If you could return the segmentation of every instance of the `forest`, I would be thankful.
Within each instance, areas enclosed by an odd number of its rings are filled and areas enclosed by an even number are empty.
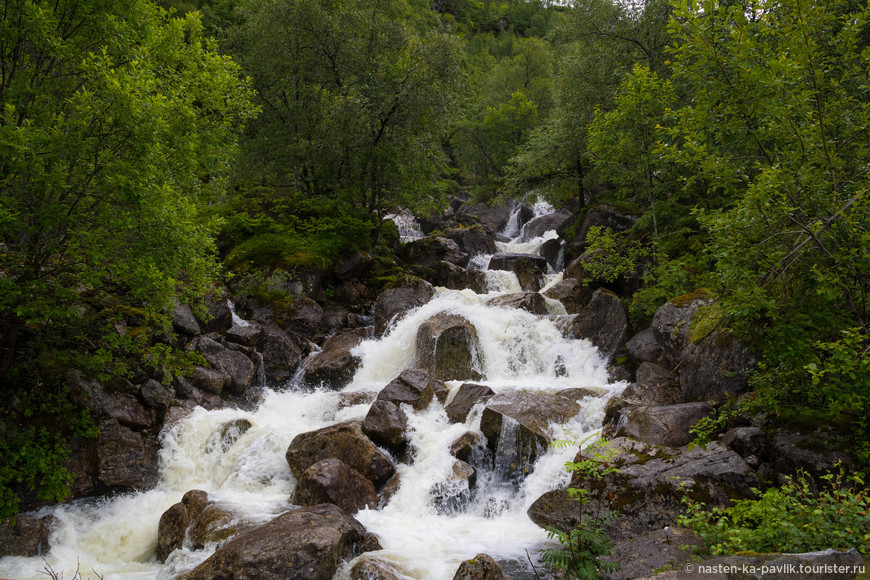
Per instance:
[[[402,269],[392,260],[398,232],[388,216],[405,207],[419,217],[436,214],[457,196],[496,206],[506,200],[543,200],[580,214],[605,205],[636,217],[628,230],[598,229],[573,248],[573,257],[590,256],[589,271],[596,280],[624,281],[632,326],[643,329],[665,301],[703,289],[717,298],[693,332],[737,337],[755,357],[742,405],[783,425],[835,426],[865,474],[870,462],[870,28],[868,6],[855,0],[508,0],[5,0],[0,27],[0,516],[16,515],[25,504],[64,500],[68,495],[70,439],[96,436],[96,423],[70,398],[64,377],[73,368],[121,390],[142,367],[165,369],[167,379],[202,360],[180,346],[172,326],[173,306],[189,303],[199,315],[222,285],[280,308],[293,298],[272,283],[332,269],[356,251],[372,254],[385,285]]]

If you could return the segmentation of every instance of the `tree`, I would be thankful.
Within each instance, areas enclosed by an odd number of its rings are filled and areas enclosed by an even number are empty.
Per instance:
[[[99,0],[9,0],[0,23],[0,199],[0,332],[2,336],[0,383],[13,367],[22,342],[33,346],[32,361],[53,344],[85,344],[101,357],[121,342],[127,347],[151,345],[150,337],[165,330],[173,299],[198,296],[208,287],[215,272],[209,223],[199,218],[199,207],[220,196],[241,121],[254,113],[249,88],[239,79],[237,67],[204,39],[197,15],[169,19],[165,12],[145,0],[106,3]],[[123,332],[117,324],[133,311],[143,332]]]
[[[245,145],[250,179],[274,186],[276,192],[340,200],[345,207],[361,209],[381,216],[394,204],[419,205],[438,192],[439,177],[446,161],[440,144],[461,83],[458,40],[447,31],[439,29],[404,0],[346,0],[328,3],[315,0],[290,0],[278,3],[252,0],[244,5],[245,22],[235,33],[232,48],[253,78],[264,113],[250,132]]]

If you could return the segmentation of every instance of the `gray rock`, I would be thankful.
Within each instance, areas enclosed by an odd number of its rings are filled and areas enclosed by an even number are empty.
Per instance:
[[[25,514],[17,514],[13,519],[5,518],[0,521],[0,556],[12,556],[33,557],[47,554],[51,547],[49,541],[50,528],[54,519],[52,515],[40,518]]]
[[[98,478],[100,483],[110,488],[121,488],[127,490],[144,490],[157,483],[158,472],[157,442],[119,424],[116,419],[107,419],[99,423],[100,435],[97,442],[98,464]]]
[[[203,334],[214,333],[225,333],[232,325],[232,314],[225,296],[213,296],[207,299],[205,305],[207,310],[207,314],[205,318],[196,317],[196,320]]]
[[[366,538],[364,527],[338,507],[331,504],[321,504],[284,513],[270,522],[247,531],[232,539],[184,578],[188,580],[261,580],[266,579],[303,580],[331,580],[340,562],[351,557]]]
[[[654,571],[662,569],[667,566],[671,569],[684,569],[684,565],[693,561],[692,552],[688,547],[701,547],[701,541],[688,529],[671,526],[668,531],[660,529],[638,537],[616,543],[613,547],[612,556],[601,559],[605,561],[618,561],[621,565],[617,571],[600,575],[602,580],[629,580],[651,575]]]
[[[713,298],[708,291],[700,289],[693,293],[677,297],[667,302],[656,311],[651,327],[655,340],[662,348],[662,365],[672,369],[679,360],[687,339],[692,317],[699,308],[713,303]]]
[[[191,522],[187,534],[191,547],[195,550],[203,549],[206,544],[223,542],[241,533],[254,527],[252,523],[246,520],[242,515],[219,503],[209,501],[199,512],[196,516],[191,517]]]
[[[374,261],[372,255],[368,253],[358,252],[346,256],[335,270],[334,273],[339,280],[346,281],[365,275],[371,267]]]
[[[361,426],[362,430],[373,442],[383,445],[388,448],[398,448],[408,442],[405,433],[407,426],[407,416],[393,401],[379,400],[372,404]]]
[[[455,228],[447,230],[443,237],[453,240],[461,250],[470,256],[474,256],[480,254],[493,254],[497,252],[497,248],[493,237],[486,231],[485,227],[478,225],[474,225],[469,227]]]
[[[564,209],[553,213],[532,218],[522,226],[522,237],[525,242],[541,236],[547,232],[553,230],[557,230],[566,222],[572,218],[572,214]]]
[[[771,452],[775,471],[784,475],[793,475],[802,470],[816,478],[829,472],[835,472],[837,463],[841,462],[846,472],[853,472],[856,464],[854,458],[843,452],[836,449],[835,436],[833,432],[822,430],[807,434],[784,430],[780,430],[773,435],[771,445]]]
[[[480,436],[473,432],[469,431],[462,435],[451,443],[449,450],[451,455],[463,461],[468,462],[474,448],[479,444],[481,440]]]
[[[562,242],[558,239],[549,239],[543,243],[539,249],[539,255],[543,256],[550,267],[555,271],[563,269],[558,262],[560,262],[559,258],[562,253]]]
[[[234,325],[227,331],[226,336],[227,340],[240,345],[255,347],[259,343],[263,333],[262,329],[258,326],[252,325],[244,326]]]
[[[623,398],[633,403],[649,405],[671,405],[684,402],[681,390],[674,374],[657,364],[644,361],[636,371],[636,383],[628,387],[622,394]]]
[[[237,394],[244,394],[253,381],[256,374],[256,366],[244,353],[227,349],[213,357],[205,356],[208,360],[223,370],[230,378],[224,386]]]
[[[262,356],[265,374],[268,381],[279,383],[283,382],[291,378],[303,356],[303,351],[297,343],[283,330],[274,326],[263,327],[263,333],[258,345],[258,349]]]
[[[470,256],[461,250],[456,242],[450,239],[442,237],[424,237],[407,243],[402,248],[400,254],[404,262],[429,268],[433,268],[438,262],[445,261],[464,268],[470,260]]]
[[[755,361],[735,338],[716,332],[699,343],[688,342],[681,352],[681,362],[679,380],[685,401],[713,400],[720,403],[724,402],[728,395],[736,395],[748,390],[748,370],[754,365]]]
[[[477,332],[474,326],[463,316],[441,312],[429,319],[418,328],[416,340],[417,354],[416,366],[427,370],[432,378],[443,381],[452,380],[479,380],[483,378],[481,371],[483,364],[479,352]]]
[[[464,383],[459,388],[452,401],[445,408],[445,412],[452,423],[464,423],[474,405],[491,397],[495,394],[489,386],[470,383]]]
[[[485,554],[479,554],[472,559],[468,560],[462,562],[452,580],[509,580],[502,570],[498,563],[489,556]]]
[[[169,387],[165,386],[159,382],[149,378],[140,388],[140,392],[146,405],[157,410],[159,413],[164,411],[171,405],[175,392]]]
[[[510,201],[498,206],[491,206],[481,203],[463,206],[460,211],[467,215],[474,216],[476,221],[490,230],[494,232],[501,231],[507,223],[513,211]]]
[[[763,430],[757,427],[738,427],[727,431],[719,442],[729,447],[745,458],[749,456],[762,456],[765,450],[767,441]]]
[[[284,330],[292,332],[311,339],[318,331],[323,313],[322,307],[316,302],[309,297],[301,296],[295,296],[285,318],[280,321]]]
[[[434,386],[428,371],[417,369],[408,369],[403,372],[380,391],[377,398],[378,401],[388,401],[397,405],[408,404],[416,410],[422,410],[430,404],[434,396]]]
[[[627,211],[623,208],[617,208],[610,204],[604,203],[593,207],[589,208],[583,223],[575,239],[578,241],[585,241],[589,228],[595,226],[608,228],[616,232],[621,232],[630,229],[637,221],[641,214],[640,208],[637,209],[638,213]]]
[[[509,294],[495,297],[487,301],[487,306],[507,308],[521,309],[537,315],[548,315],[548,311],[545,299],[540,293],[534,292],[523,292],[521,293]]]
[[[173,308],[172,317],[173,327],[177,332],[193,336],[197,336],[201,333],[201,329],[189,305],[183,305],[178,304]]]
[[[571,335],[575,338],[585,338],[589,340],[599,349],[599,353],[606,361],[610,361],[613,357],[625,343],[628,337],[628,323],[627,310],[623,302],[613,293],[599,288],[594,294],[588,305],[575,317],[570,327]]]
[[[336,424],[317,430],[297,435],[290,444],[286,453],[286,459],[295,477],[299,479],[310,465],[328,458],[338,458],[376,484],[382,484],[392,475],[395,469],[389,457],[372,443],[363,433],[359,422],[350,421]]]
[[[74,370],[68,373],[66,377],[66,383],[70,390],[71,399],[78,405],[90,410],[95,419],[107,418],[116,420],[123,426],[135,429],[142,429],[154,425],[154,415],[133,397],[126,394],[108,391],[99,381],[86,381],[80,371]]]
[[[484,272],[479,270],[471,270],[443,261],[439,261],[434,267],[435,277],[434,281],[437,285],[456,290],[470,289],[477,293],[484,293],[487,287],[486,276]]]
[[[376,558],[367,558],[359,561],[354,565],[350,572],[351,580],[404,580],[408,577],[405,573],[392,563]]]
[[[335,390],[341,389],[350,383],[361,361],[359,357],[352,354],[351,350],[361,343],[365,335],[365,331],[354,331],[330,337],[323,345],[321,352],[303,361],[303,368],[305,372],[305,380],[308,385],[323,386]]]
[[[407,280],[404,287],[385,289],[379,296],[375,305],[374,313],[375,323],[375,332],[376,336],[382,336],[393,322],[399,319],[410,310],[426,304],[434,294],[434,287],[429,283],[417,277]]]
[[[546,297],[560,301],[568,314],[577,314],[583,310],[589,303],[594,292],[590,287],[573,278],[563,278],[563,280],[549,288],[543,293]]]
[[[706,403],[695,402],[664,406],[653,406],[643,405],[630,410],[627,415],[628,420],[623,429],[622,435],[633,438],[646,443],[671,447],[678,447],[688,444],[693,438],[689,430],[700,419],[709,415],[712,411],[712,407]]]
[[[655,335],[651,327],[649,327],[634,335],[625,345],[630,358],[639,365],[645,362],[657,363],[661,360],[662,350],[656,339]]]
[[[521,288],[525,291],[537,292],[542,286],[547,266],[546,259],[536,255],[512,253],[497,253],[491,257],[488,268],[490,270],[504,270],[514,272],[517,276]]]
[[[190,381],[193,386],[200,390],[218,395],[222,393],[225,385],[231,380],[228,374],[222,370],[218,370],[195,366],[190,376]]]
[[[378,499],[374,485],[370,480],[338,459],[330,458],[318,462],[310,466],[304,471],[293,492],[292,503],[300,505],[315,505],[325,503],[332,503],[352,514],[367,507],[376,508],[378,504]]]
[[[764,554],[717,557],[696,564],[692,573],[681,571],[666,572],[655,576],[655,580],[813,580],[823,579],[850,580],[864,576],[858,572],[866,567],[866,562],[856,550],[829,550],[799,554]]]
[[[180,502],[172,506],[162,514],[158,526],[158,534],[156,555],[161,562],[165,562],[171,552],[181,547],[185,540],[190,523],[196,519],[209,503],[207,492],[200,490],[191,490],[186,493]]]

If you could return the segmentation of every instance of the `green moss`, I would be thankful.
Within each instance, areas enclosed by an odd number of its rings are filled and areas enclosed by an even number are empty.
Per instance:
[[[699,288],[690,293],[678,296],[670,300],[670,302],[679,308],[684,308],[690,305],[693,301],[703,299],[709,299],[713,297],[712,291],[706,288]]]
[[[708,336],[719,324],[722,319],[723,315],[721,308],[717,303],[715,303],[699,308],[692,318],[688,335],[690,341],[695,343],[699,342]],[[726,340],[726,336],[722,335],[721,340]],[[690,296],[694,294],[684,296]]]

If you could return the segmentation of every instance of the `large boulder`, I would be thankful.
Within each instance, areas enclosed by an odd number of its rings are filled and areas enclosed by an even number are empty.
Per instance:
[[[173,389],[153,379],[149,379],[144,382],[140,388],[140,394],[145,404],[160,413],[164,412],[171,404],[174,398],[175,394]]]
[[[546,259],[537,255],[513,253],[497,253],[491,257],[488,267],[489,270],[505,270],[515,273],[523,291],[538,292],[542,286],[547,268]]]
[[[687,445],[693,438],[689,431],[700,419],[707,416],[712,412],[712,408],[709,404],[701,402],[693,402],[664,406],[653,406],[643,405],[630,410],[627,415],[627,422],[623,428],[621,434],[649,444],[676,447]]]
[[[575,279],[569,278],[563,278],[563,280],[555,284],[542,293],[545,297],[560,301],[568,314],[579,314],[592,298],[593,291],[590,287]]]
[[[674,373],[654,363],[644,362],[637,369],[635,383],[629,386],[622,394],[623,398],[633,403],[651,405],[672,405],[684,402],[679,384]]]
[[[340,508],[331,504],[321,504],[284,513],[265,525],[259,526],[236,536],[191,572],[183,577],[187,580],[330,580],[334,575],[341,561],[352,557],[366,538],[365,528]]]
[[[565,210],[561,210],[556,212],[532,218],[522,226],[522,237],[525,242],[544,235],[547,231],[557,230],[564,224],[573,217],[571,213]]]
[[[800,470],[816,478],[829,472],[835,472],[837,463],[842,462],[842,466],[848,473],[854,471],[855,461],[851,456],[836,448],[836,433],[821,429],[811,433],[802,433],[794,431],[782,430],[775,433],[772,438],[770,452],[776,472],[785,475],[794,475]]]
[[[95,419],[99,420],[104,418],[113,419],[122,425],[134,429],[142,429],[154,425],[154,415],[134,397],[126,394],[109,391],[99,381],[86,381],[80,371],[74,370],[68,373],[66,377],[66,383],[70,391],[70,396],[74,403],[89,410]]]
[[[520,293],[510,294],[495,297],[487,301],[487,306],[518,309],[521,309],[537,315],[546,315],[549,313],[544,296],[537,292],[524,292]]]
[[[591,341],[599,350],[600,355],[607,361],[611,360],[628,339],[628,321],[626,305],[613,293],[603,289],[599,289],[593,294],[592,298],[585,308],[578,314],[574,318],[570,328],[571,335],[575,338],[585,338]]]
[[[451,239],[440,237],[427,237],[411,241],[404,245],[401,251],[401,256],[404,262],[429,268],[433,268],[438,262],[445,261],[464,268],[470,260],[470,256],[461,250],[456,242]]]
[[[497,248],[494,239],[486,230],[482,225],[474,225],[469,227],[461,227],[448,230],[444,233],[444,237],[453,240],[461,250],[470,256],[474,256],[480,254],[493,254],[497,252]]]
[[[688,342],[682,351],[679,379],[683,397],[686,401],[707,401],[712,400],[720,403],[724,402],[729,395],[733,396],[742,393],[748,389],[748,372],[755,362],[754,358],[747,352],[743,345],[732,336],[714,332],[698,343]]]
[[[254,527],[243,515],[238,513],[227,506],[217,502],[210,502],[192,519],[186,537],[190,544],[190,547],[196,550],[202,549],[207,543],[220,543],[238,535],[243,532]]]
[[[196,321],[200,329],[203,334],[214,333],[225,333],[232,325],[232,314],[226,297],[222,295],[219,297],[214,295],[206,300],[205,305],[207,312],[204,318],[196,317]]]
[[[157,545],[156,555],[161,562],[165,562],[171,552],[183,545],[190,522],[194,521],[208,504],[208,497],[206,492],[201,490],[191,490],[185,494],[180,502],[173,505],[162,514],[158,524]]]
[[[173,327],[177,332],[191,336],[198,336],[202,331],[189,305],[176,304],[173,309],[172,316]]]
[[[157,483],[158,475],[158,452],[156,440],[123,426],[115,419],[107,419],[99,423],[100,433],[97,443],[98,467],[98,479],[100,483],[112,489],[143,490],[151,487]]]
[[[426,304],[434,294],[434,288],[430,283],[418,278],[408,278],[403,286],[384,290],[378,297],[374,311],[375,335],[382,336],[394,321],[399,319],[410,310]]]
[[[353,331],[331,337],[323,344],[321,352],[306,359],[302,366],[305,372],[305,382],[310,385],[321,385],[337,391],[350,383],[361,362],[360,358],[352,354],[351,350],[360,344],[365,336],[364,331]]]
[[[258,345],[258,350],[261,354],[265,375],[267,380],[274,383],[281,383],[291,379],[304,354],[303,349],[282,329],[274,325],[264,326]]]
[[[218,395],[222,394],[225,385],[231,380],[228,374],[220,369],[211,369],[198,366],[194,366],[189,377],[191,385],[197,389],[204,392]]]
[[[409,577],[394,564],[378,558],[360,559],[352,568],[350,574],[351,580],[405,580]]]
[[[259,326],[251,324],[245,325],[234,325],[227,331],[226,335],[227,341],[240,345],[254,347],[258,344],[262,336],[263,331]]]
[[[481,380],[483,365],[479,348],[476,328],[466,319],[460,315],[441,312],[422,324],[418,329],[416,340],[416,367],[428,370],[430,378],[444,381],[451,380]]]
[[[346,281],[361,277],[366,274],[371,267],[374,261],[371,254],[361,252],[357,252],[344,257],[340,264],[336,267],[333,273],[339,280]]]
[[[654,315],[651,327],[656,343],[662,348],[662,365],[672,369],[680,360],[680,356],[687,341],[692,318],[699,308],[713,303],[713,298],[709,291],[703,289],[699,289],[692,293],[680,296],[669,301],[659,308]]]
[[[369,440],[362,431],[360,422],[348,421],[329,426],[318,430],[297,435],[290,444],[286,453],[286,459],[294,476],[299,480],[307,468],[316,462],[331,458],[338,458],[376,484],[382,484],[392,475],[395,469],[389,457]]]
[[[495,232],[501,231],[506,225],[512,214],[513,209],[510,201],[501,205],[492,206],[482,203],[463,206],[457,213],[475,217],[474,221],[481,224],[489,230]]]
[[[642,212],[639,207],[617,206],[605,203],[590,208],[587,212],[583,224],[575,236],[574,241],[582,242],[585,241],[589,228],[594,226],[611,229],[615,232],[620,232],[628,230],[636,223]]]
[[[316,301],[303,295],[294,296],[291,305],[280,319],[281,325],[286,330],[298,334],[307,338],[313,338],[318,331],[323,313],[323,309]]]
[[[407,404],[416,410],[421,410],[427,407],[434,397],[435,385],[428,372],[420,369],[407,369],[394,379],[379,392],[377,401],[388,401],[398,405]]]
[[[204,335],[197,340],[197,348],[216,370],[222,371],[230,378],[224,386],[237,394],[244,394],[253,381],[256,374],[256,367],[249,357],[241,352],[229,349]]]
[[[434,283],[438,285],[449,289],[458,290],[470,289],[476,293],[484,293],[487,287],[486,274],[480,270],[468,269],[443,261],[439,261],[434,267]]]
[[[330,458],[318,462],[310,466],[304,471],[293,492],[292,503],[299,505],[314,505],[326,503],[334,504],[351,514],[367,507],[374,509],[379,504],[374,485],[370,480],[338,459]]]
[[[636,334],[627,342],[625,346],[629,356],[635,364],[639,365],[645,362],[654,363],[659,363],[662,356],[662,349],[656,339],[653,328],[649,327]]]
[[[452,423],[464,423],[473,407],[480,402],[488,399],[495,394],[489,386],[470,383],[464,383],[459,388],[451,402],[445,406],[445,412]]]
[[[497,562],[486,554],[479,554],[473,558],[462,562],[452,580],[509,580]]]
[[[399,448],[406,443],[407,417],[395,402],[384,400],[377,400],[371,406],[361,425],[362,431],[374,442],[389,448]]]
[[[555,423],[565,423],[580,411],[580,400],[588,396],[596,396],[600,393],[585,389],[566,389],[552,393],[541,391],[512,391],[494,396],[488,402],[481,416],[480,429],[487,440],[487,445],[495,454],[498,462],[500,456],[513,473],[500,474],[500,477],[520,478],[532,471],[534,462],[545,452],[551,440],[549,426]]]
[[[4,518],[0,521],[0,557],[9,556],[33,557],[47,554],[50,549],[49,538],[50,526],[53,521],[53,516],[38,518],[31,515],[19,514],[12,519]]]

